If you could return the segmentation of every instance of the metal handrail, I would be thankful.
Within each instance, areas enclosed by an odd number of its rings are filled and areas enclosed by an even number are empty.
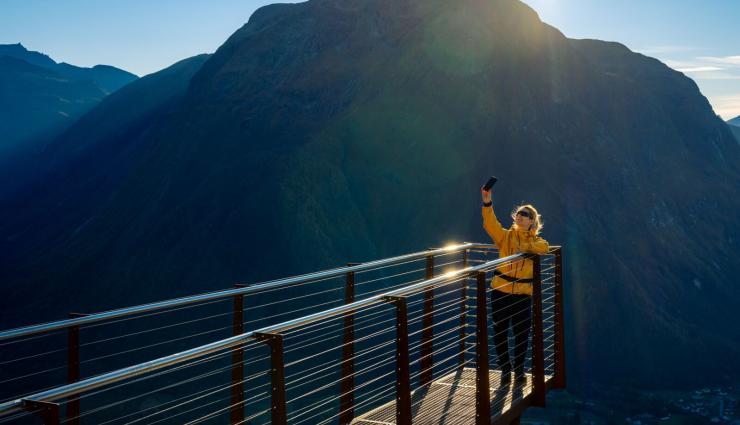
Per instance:
[[[328,318],[352,312],[364,307],[380,302],[387,297],[396,296],[438,285],[458,278],[463,275],[485,270],[513,261],[530,257],[535,254],[520,253],[487,262],[479,265],[447,273],[443,275],[348,304],[248,332],[201,346],[146,362],[120,369],[76,382],[2,403],[0,403],[0,415],[7,415],[18,411],[22,408],[24,400],[43,401],[50,401],[74,395],[112,383],[136,376],[151,372],[195,358],[243,344],[250,338],[258,334],[274,333],[309,324]],[[462,246],[484,246],[481,244],[463,244]],[[425,251],[427,255],[433,251]]]
[[[349,272],[356,272],[432,255],[458,252],[466,249],[485,248],[494,247],[489,244],[463,243],[463,244],[434,249],[373,261],[352,266],[343,267],[256,284],[248,286],[167,300],[91,314],[83,317],[73,318],[16,328],[0,332],[0,341],[8,339],[48,332],[60,329],[88,324],[121,317],[190,304],[241,295],[245,295],[276,288],[304,283],[343,275]]]

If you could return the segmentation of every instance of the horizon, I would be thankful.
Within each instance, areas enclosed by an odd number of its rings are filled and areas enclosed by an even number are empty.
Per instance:
[[[161,70],[183,59],[204,53],[212,53],[246,22],[258,7],[277,2],[262,0],[223,0],[205,5],[193,0],[180,1],[162,0],[153,3],[135,0],[124,5],[112,2],[101,3],[90,0],[75,0],[62,3],[30,3],[17,0],[7,0],[0,15],[0,44],[21,44],[29,50],[41,52],[56,61],[87,67],[99,64],[111,65],[142,76]],[[523,0],[538,13],[542,21],[558,28],[567,38],[590,38],[621,43],[635,52],[653,57],[694,80],[717,114],[725,120],[740,116],[740,49],[732,41],[740,39],[740,26],[733,25],[733,16],[740,16],[740,2],[725,0],[704,4],[683,0],[671,2],[662,0],[645,4],[636,0],[624,1],[616,8],[604,1],[574,0]]]

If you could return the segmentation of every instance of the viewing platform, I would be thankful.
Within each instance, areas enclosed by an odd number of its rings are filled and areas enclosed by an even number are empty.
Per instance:
[[[456,424],[476,424],[476,369],[466,368],[460,371],[453,372],[435,381],[427,386],[413,391],[411,397],[413,408],[411,414],[413,424],[437,425]],[[510,385],[501,385],[501,371],[489,370],[489,396],[491,408],[491,424],[508,424],[514,422],[533,401],[533,378],[531,374],[526,374],[526,382]],[[351,424],[362,425],[396,424],[396,402],[392,401],[366,413],[353,420]],[[549,388],[552,382],[553,375],[545,375],[545,385]]]
[[[499,259],[493,245],[465,243],[252,285],[239,284],[230,289],[92,314],[74,314],[68,319],[0,332],[0,423],[17,424],[178,424],[217,423],[246,424],[359,424],[517,424],[522,413],[530,406],[544,407],[549,389],[565,388],[565,357],[563,329],[562,248],[554,247],[545,255],[522,253]],[[512,334],[494,339],[493,312],[491,279],[495,272],[525,260],[533,262],[533,281],[510,284],[532,284],[532,296],[511,312]],[[510,374],[505,383],[495,346],[507,343],[512,354],[519,345],[521,374]],[[528,313],[526,325],[517,327],[514,318]]]

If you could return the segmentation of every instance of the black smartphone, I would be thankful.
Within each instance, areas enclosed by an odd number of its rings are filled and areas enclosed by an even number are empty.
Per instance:
[[[497,178],[492,176],[491,176],[485,185],[484,188],[485,191],[490,191],[493,186],[497,181]]]

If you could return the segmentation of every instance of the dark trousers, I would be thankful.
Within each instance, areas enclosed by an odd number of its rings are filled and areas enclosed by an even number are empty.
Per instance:
[[[512,364],[510,360],[508,338],[508,329],[512,329],[514,336],[514,357],[513,368],[516,373],[523,373],[531,326],[531,299],[529,295],[510,294],[501,292],[497,290],[491,290],[491,297],[492,311],[494,330],[494,340],[497,356],[498,364],[503,373],[510,373],[512,369]]]

